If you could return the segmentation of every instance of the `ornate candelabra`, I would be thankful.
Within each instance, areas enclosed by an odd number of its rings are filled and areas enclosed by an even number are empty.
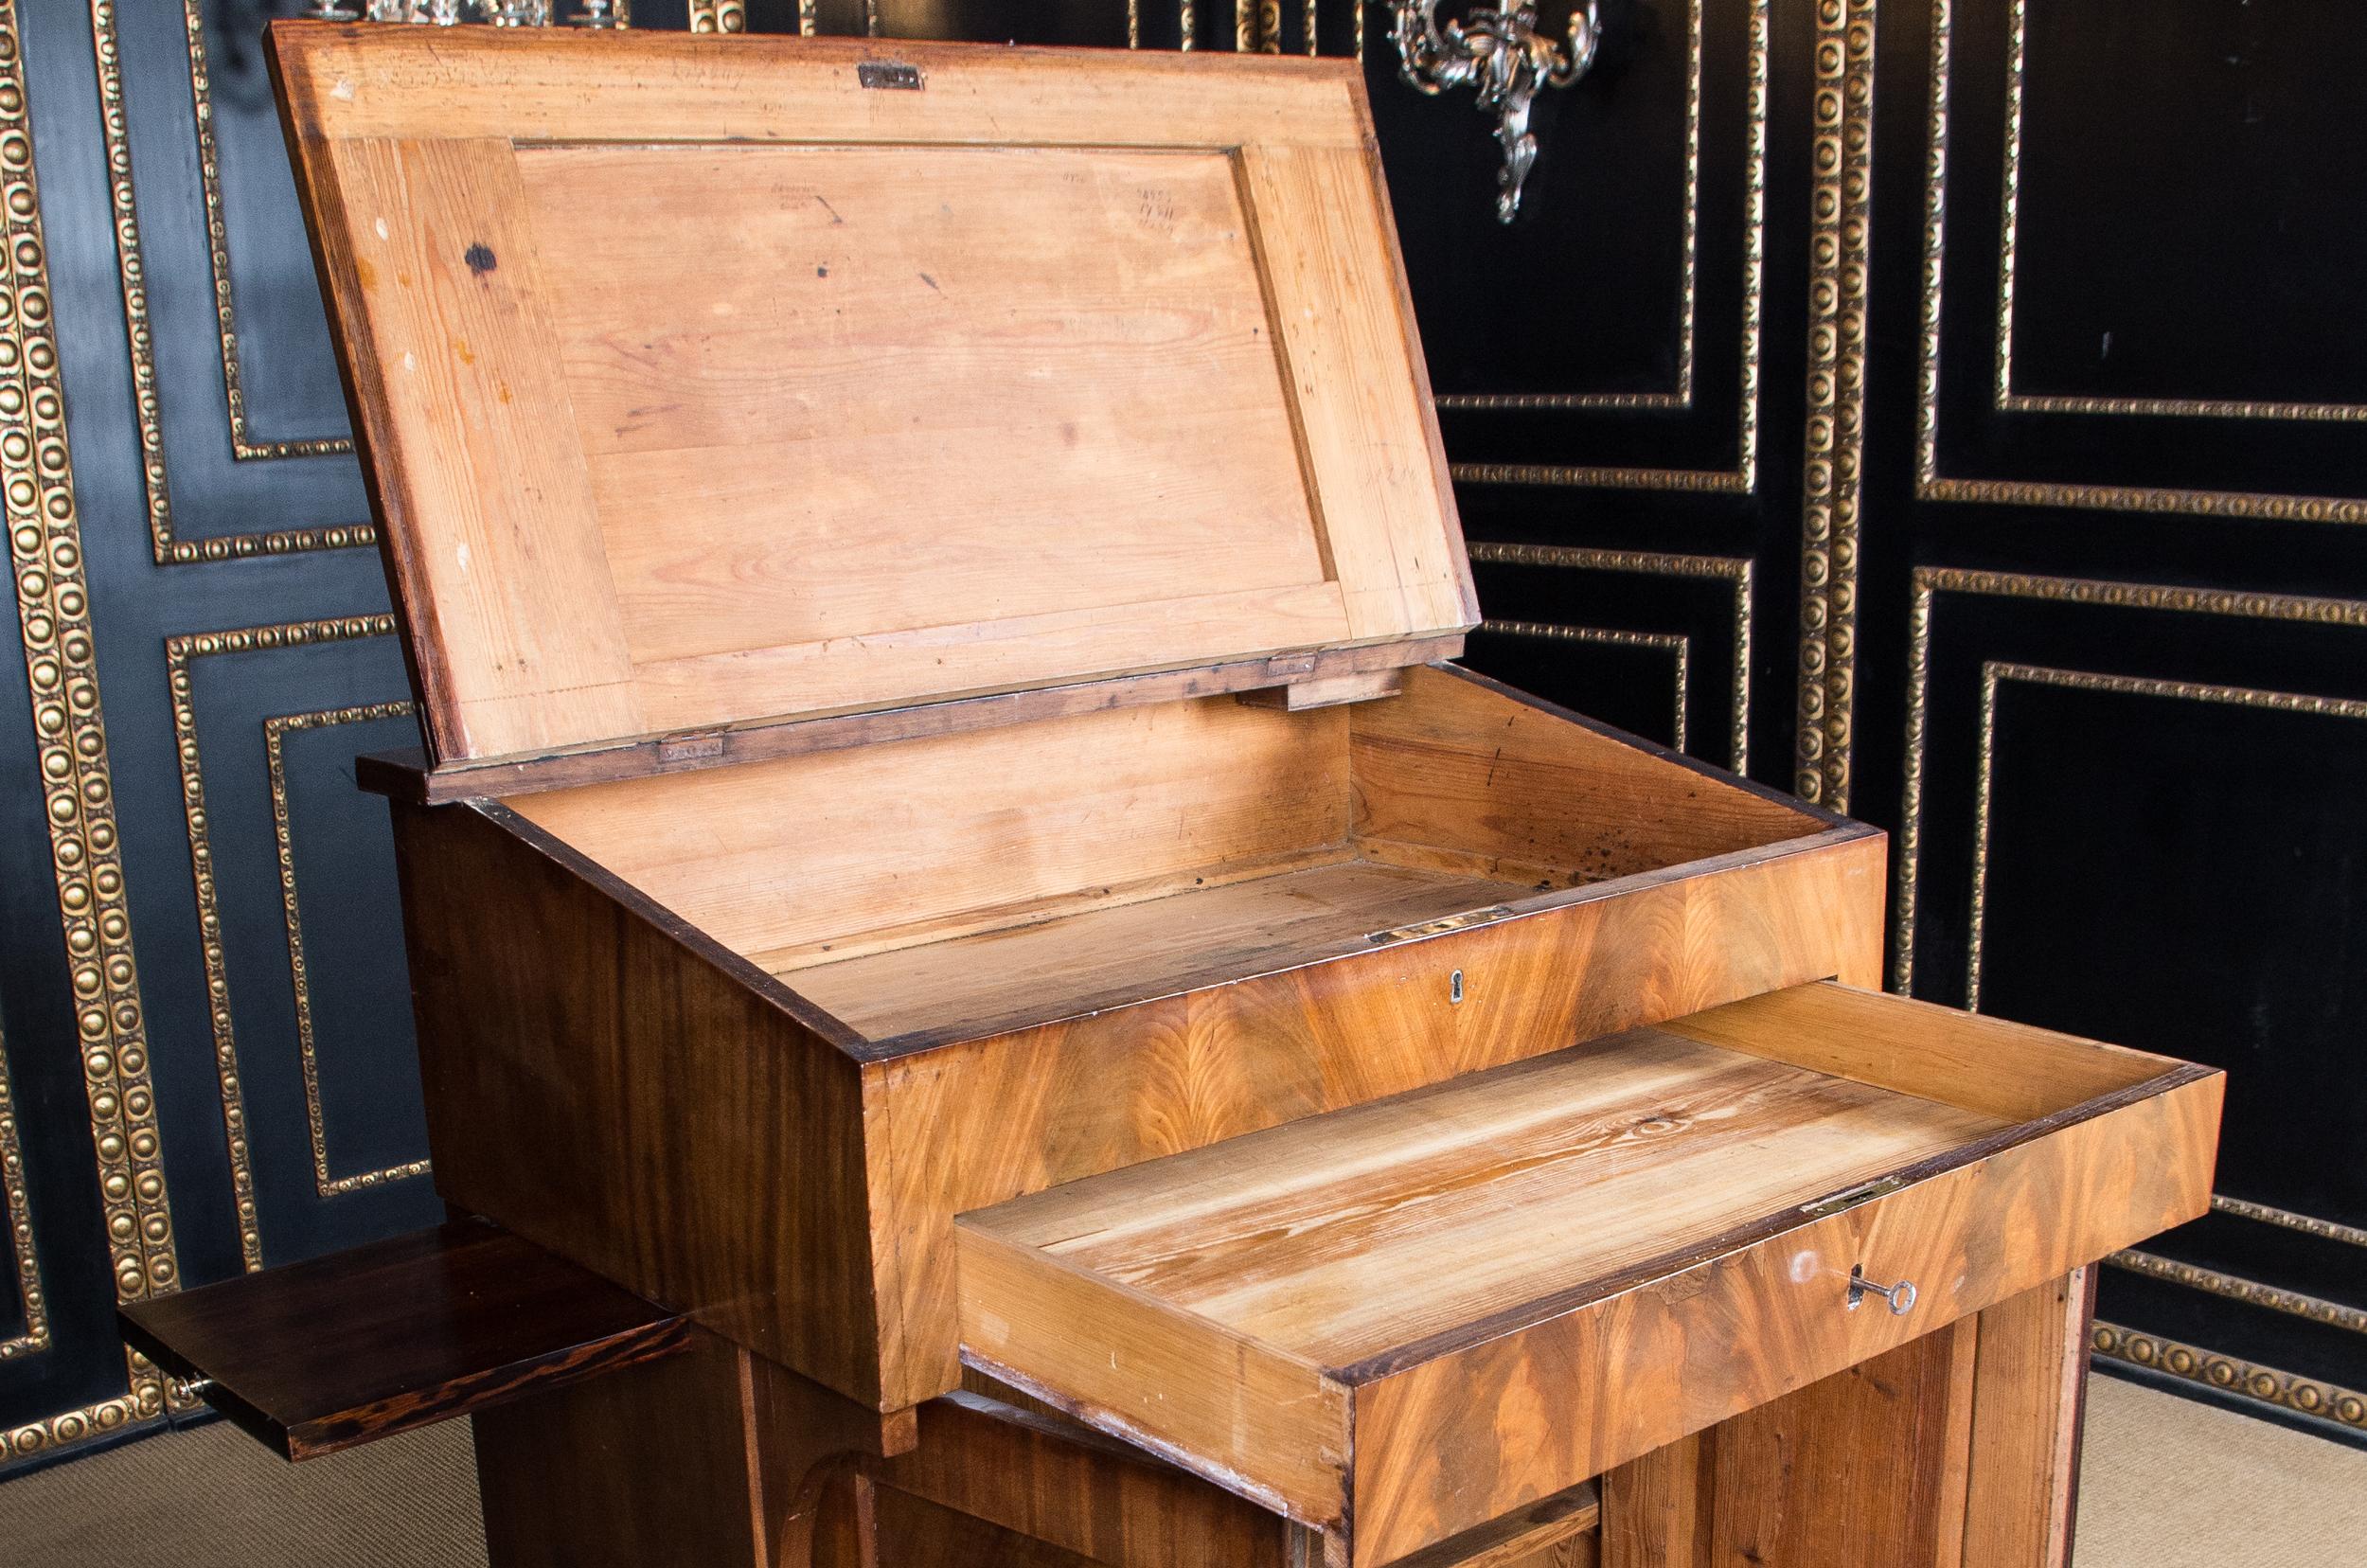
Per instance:
[[[1599,40],[1598,0],[1588,0],[1570,16],[1566,46],[1538,31],[1537,7],[1522,0],[1500,8],[1472,9],[1460,21],[1440,25],[1435,15],[1440,0],[1397,0],[1392,34],[1399,54],[1401,79],[1425,95],[1435,96],[1448,88],[1468,86],[1476,90],[1476,107],[1498,117],[1495,136],[1504,152],[1496,211],[1501,222],[1509,223],[1519,210],[1523,182],[1538,154],[1537,139],[1527,126],[1534,97],[1542,87],[1567,87],[1585,75],[1594,61]]]

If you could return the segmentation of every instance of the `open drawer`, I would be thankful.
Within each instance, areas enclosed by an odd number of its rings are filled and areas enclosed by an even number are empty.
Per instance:
[[[2204,1211],[2223,1080],[2215,1070],[1827,983],[1778,991],[1526,1061],[1085,1179],[957,1219],[963,1353],[974,1365],[1329,1534],[1337,1560],[1380,1564],[1801,1387]]]

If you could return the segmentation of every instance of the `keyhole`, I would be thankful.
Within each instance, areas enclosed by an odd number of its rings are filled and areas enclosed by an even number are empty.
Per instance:
[[[1451,971],[1450,983],[1450,1004],[1459,1005],[1465,1000],[1465,983],[1463,971],[1459,969]]]

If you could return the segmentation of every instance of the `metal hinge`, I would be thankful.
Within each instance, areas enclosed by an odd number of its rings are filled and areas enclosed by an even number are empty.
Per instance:
[[[858,78],[861,87],[870,89],[921,90],[925,84],[919,67],[911,64],[882,62],[863,62],[858,64]]]
[[[1811,1218],[1822,1218],[1840,1213],[1897,1191],[1908,1185],[1904,1177],[1891,1176],[1873,1181],[1801,1206],[1800,1212]]]

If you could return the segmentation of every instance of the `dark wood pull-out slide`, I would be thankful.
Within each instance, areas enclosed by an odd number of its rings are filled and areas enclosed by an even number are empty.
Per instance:
[[[127,1342],[172,1376],[204,1381],[203,1397],[244,1430],[291,1460],[305,1460],[685,1349],[691,1324],[495,1225],[472,1219],[127,1307],[119,1314]]]

